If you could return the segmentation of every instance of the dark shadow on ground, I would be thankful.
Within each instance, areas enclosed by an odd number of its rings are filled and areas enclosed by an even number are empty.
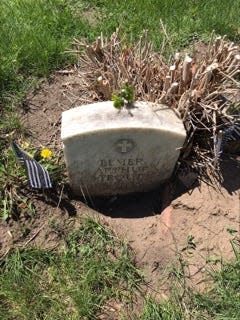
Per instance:
[[[240,156],[239,156],[227,154],[222,156],[222,160],[220,165],[223,179],[222,186],[231,194],[239,190],[240,190]]]
[[[54,189],[41,193],[35,194],[35,198],[52,206],[61,208],[63,211],[67,212],[69,216],[76,216],[77,211],[71,201],[73,199],[80,201],[89,207],[107,216],[110,216],[114,218],[141,218],[160,214],[164,209],[170,205],[172,201],[179,197],[183,194],[187,193],[191,194],[195,188],[200,187],[200,183],[197,178],[191,185],[184,184],[182,180],[176,176],[167,183],[160,185],[157,189],[144,193],[137,193],[126,195],[117,195],[109,197],[90,197],[92,198],[77,197],[72,194],[70,189],[66,186],[64,192],[61,194]],[[222,157],[220,165],[222,177],[222,186],[231,194],[240,190],[240,157],[226,154]]]
[[[88,198],[78,197],[77,199],[86,204],[93,209],[105,215],[110,216],[114,218],[141,218],[154,215],[160,214],[173,200],[181,195],[186,192],[192,192],[190,191],[198,185],[196,184],[190,188],[192,189],[187,188],[179,181],[176,179],[167,183],[166,183],[151,191],[143,193],[136,193],[125,195],[117,195],[109,197],[96,197]]]
[[[77,211],[75,207],[71,202],[69,198],[65,195],[70,192],[69,190],[65,190],[66,194],[60,192],[60,193],[55,189],[50,189],[40,193],[35,193],[34,198],[47,204],[54,208],[58,207],[62,210],[66,212],[71,217],[76,215]],[[69,189],[68,185],[64,188]]]
[[[78,200],[95,210],[105,215],[115,218],[140,218],[160,214],[175,199],[186,193],[191,194],[195,188],[200,188],[201,184],[197,178],[189,185],[183,184],[185,183],[176,176],[167,183],[161,185],[156,189],[152,191],[144,193],[137,193],[126,195],[119,195],[108,197],[97,197],[87,198],[79,197],[74,199]],[[223,155],[220,165],[222,177],[223,179],[222,186],[231,194],[240,190],[240,157],[238,156]],[[214,182],[209,183],[214,187]]]

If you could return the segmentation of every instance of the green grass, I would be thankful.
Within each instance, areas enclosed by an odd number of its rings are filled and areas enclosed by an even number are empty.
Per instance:
[[[6,139],[9,145],[2,143],[2,152],[0,152],[0,219],[7,221],[13,219],[17,220],[24,216],[30,218],[36,213],[30,199],[34,198],[34,192],[29,186],[26,170],[25,171],[23,165],[18,161],[15,154],[10,145],[10,138]],[[65,164],[61,152],[54,152],[51,157],[45,159],[41,157],[41,151],[30,146],[22,148],[26,152],[40,163],[43,167],[47,169],[51,178],[53,187],[61,188],[66,182]],[[21,127],[18,119],[13,116],[12,118],[8,112],[9,122],[5,118],[7,128],[15,127],[16,130],[17,123]]]
[[[200,293],[195,291],[194,289],[188,288],[184,282],[184,274],[176,278],[173,282],[171,297],[168,299],[159,303],[155,301],[152,297],[148,297],[142,313],[141,320],[195,320],[207,320],[211,319],[218,320],[238,320],[240,313],[240,248],[239,243],[235,238],[232,243],[235,254],[235,259],[228,262],[221,262],[220,270],[217,268],[209,267],[209,279],[208,290]]]
[[[0,153],[0,186],[1,184],[0,192],[0,219],[7,221],[10,218],[17,218],[22,215],[31,208],[30,204],[26,196],[22,194],[22,189],[27,189],[27,182],[25,174],[23,168],[17,165],[14,153],[10,149],[4,150]]]
[[[143,278],[132,262],[133,257],[126,244],[116,238],[98,222],[92,219],[82,219],[80,228],[73,232],[65,238],[65,245],[60,251],[50,251],[39,249],[18,249],[7,255],[0,263],[0,319],[7,320],[50,319],[97,319],[103,312],[105,304],[110,301],[127,306],[136,299],[136,290],[143,286]],[[173,289],[171,297],[161,302],[157,302],[150,296],[146,297],[145,305],[140,315],[131,314],[131,319],[150,320],[185,320],[189,319],[196,320],[204,319],[225,320],[238,320],[240,307],[240,265],[239,242],[235,247],[236,259],[227,263],[222,262],[221,269],[211,270],[210,277],[209,290],[202,293],[197,293],[192,289],[185,287],[183,291],[182,279],[171,278]],[[128,319],[123,309],[119,319]]]
[[[238,246],[238,252],[236,252],[236,260],[227,263],[223,261],[220,272],[211,272],[211,277],[216,285],[212,289],[207,292],[200,294],[195,294],[193,301],[195,307],[198,311],[206,315],[206,319],[227,320],[235,320],[239,319],[240,313],[240,252]]]
[[[119,26],[120,32],[131,42],[138,40],[144,29],[148,29],[149,36],[157,50],[164,48],[165,53],[187,46],[195,39],[209,39],[213,30],[220,35],[227,34],[230,39],[240,41],[240,25],[239,21],[240,9],[238,0],[194,0],[184,1],[162,0],[91,0],[0,0],[0,7],[0,127],[0,202],[1,218],[6,220],[16,215],[32,214],[34,210],[25,195],[21,193],[27,183],[24,171],[16,165],[14,156],[9,147],[10,140],[24,136],[24,129],[16,114],[29,87],[36,84],[40,78],[48,77],[52,70],[68,66],[74,63],[74,57],[63,53],[71,47],[71,42],[74,37],[92,40],[102,32],[107,37]],[[15,319],[94,319],[106,301],[113,299],[129,301],[135,289],[141,281],[138,273],[131,262],[131,258],[125,245],[114,238],[99,224],[91,220],[86,220],[78,231],[70,235],[66,241],[65,249],[59,252],[36,249],[17,250],[9,255],[1,262],[0,275],[0,319],[6,320]],[[189,319],[189,315],[196,319],[238,319],[240,285],[240,256],[236,253],[236,260],[222,265],[222,272],[213,272],[211,276],[215,283],[211,291],[199,294],[189,291],[185,301],[176,291],[166,302],[158,303],[149,297],[142,312],[141,319],[146,320],[162,319],[167,320]],[[170,41],[166,41],[160,20],[167,30]]]
[[[165,24],[174,49],[187,44],[194,38],[209,37],[213,29],[218,34],[227,34],[229,37],[239,39],[239,18],[240,12],[238,0],[229,1],[225,0],[178,1],[160,0],[142,0],[138,1],[130,0],[121,1],[97,0],[90,1],[58,0],[1,0],[0,5],[0,22],[1,26],[0,43],[0,90],[1,94],[20,88],[27,76],[46,76],[54,69],[73,61],[69,56],[62,54],[70,45],[73,37],[92,39],[102,32],[109,36],[119,25],[123,34],[127,34],[129,39],[136,40],[144,29],[148,29],[150,38],[156,47],[161,47],[163,36],[160,20]],[[87,19],[92,14],[95,18]]]
[[[64,67],[74,62],[74,57],[63,52],[71,47],[71,42],[74,37],[92,40],[102,32],[105,36],[109,36],[116,28],[120,26],[121,34],[127,36],[128,41],[138,40],[144,29],[149,29],[149,37],[153,42],[155,49],[163,48],[167,53],[172,48],[177,49],[182,46],[186,46],[195,38],[205,39],[210,37],[213,29],[219,34],[226,34],[232,39],[239,39],[239,18],[240,12],[238,0],[229,1],[225,0],[178,1],[160,0],[118,0],[114,1],[104,0],[18,0],[0,0],[0,23],[1,27],[0,40],[0,145],[0,154],[9,147],[9,140],[18,138],[23,135],[24,131],[16,116],[16,112],[24,98],[26,92],[30,86],[34,86],[40,78],[49,76],[52,70]],[[166,40],[160,21],[161,20],[166,27],[170,42]],[[6,166],[7,158],[1,157],[2,165]]]
[[[137,269],[132,265],[130,252],[125,244],[114,237],[97,222],[86,218],[79,229],[68,236],[64,249],[58,252],[38,249],[31,249],[17,250],[10,254],[1,262],[0,275],[0,319],[5,320],[15,319],[22,320],[32,319],[37,320],[43,319],[47,320],[60,319],[97,319],[99,314],[103,313],[102,306],[111,299],[118,302],[129,303],[134,291],[142,281]]]
[[[184,317],[184,313],[182,310],[179,306],[179,304],[176,304],[175,301],[172,301],[173,299],[160,303],[156,303],[150,296],[147,300],[145,305],[140,319],[143,320],[183,320],[185,316]]]
[[[153,41],[155,48],[160,48],[163,40],[163,34],[160,22],[160,18],[165,25],[174,49],[187,44],[194,39],[209,37],[213,30],[220,35],[226,34],[231,38],[239,39],[239,19],[240,9],[238,0],[234,0],[230,2],[227,0],[209,0],[211,1],[202,0],[198,1],[194,0],[183,1],[165,0],[142,0],[138,1],[130,0],[122,0],[116,1],[100,0],[86,1],[84,3],[90,3],[92,8],[99,11],[100,20],[99,27],[103,32],[108,34],[116,28],[120,26],[124,34],[128,34],[131,39],[137,40],[143,29],[149,29],[149,38]]]
[[[46,76],[54,68],[58,68],[69,61],[69,57],[63,54],[63,51],[70,46],[71,39],[75,36],[83,37],[88,35],[90,27],[86,19],[75,16],[73,7],[71,5],[72,1],[52,0],[41,0],[37,1],[27,0],[2,0],[0,3],[0,16],[1,30],[0,39],[1,43],[0,50],[0,92],[4,93],[6,91],[19,89],[25,78],[31,76]]]

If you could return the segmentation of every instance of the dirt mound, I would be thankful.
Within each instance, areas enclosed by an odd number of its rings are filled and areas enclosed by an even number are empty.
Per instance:
[[[215,183],[211,186],[207,183],[193,184],[189,190],[186,186],[186,182],[177,177],[157,190],[145,194],[120,197],[112,197],[105,199],[92,199],[91,209],[79,199],[70,199],[63,189],[57,192],[31,195],[37,214],[31,219],[23,217],[19,220],[8,223],[0,222],[1,242],[0,246],[1,254],[5,254],[12,244],[34,245],[51,248],[61,245],[61,236],[77,223],[73,216],[91,215],[98,218],[112,229],[119,236],[127,241],[136,253],[136,263],[144,272],[152,287],[157,291],[166,287],[172,267],[183,271],[189,284],[202,286],[203,275],[209,263],[217,263],[222,257],[228,259],[234,256],[230,241],[239,229],[240,207],[239,208],[240,172],[239,157],[232,158],[226,157],[222,163],[222,169],[224,180],[222,185]],[[35,147],[46,146],[55,150],[61,150],[60,132],[61,128],[61,112],[68,109],[90,102],[85,97],[79,96],[79,88],[82,81],[74,70],[63,74],[55,74],[37,90],[28,94],[25,101],[25,106],[20,115],[29,134],[29,139]]]

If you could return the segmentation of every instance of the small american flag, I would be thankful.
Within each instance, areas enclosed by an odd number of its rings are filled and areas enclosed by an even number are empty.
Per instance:
[[[45,189],[52,188],[52,186],[48,171],[39,164],[36,160],[32,158],[25,152],[14,142],[12,142],[12,148],[15,153],[17,158],[25,167],[27,171],[28,179],[31,187],[34,188],[41,189]]]

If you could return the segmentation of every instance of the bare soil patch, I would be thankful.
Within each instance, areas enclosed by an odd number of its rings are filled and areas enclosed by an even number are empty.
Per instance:
[[[181,262],[187,261],[188,265],[183,267],[186,279],[190,285],[204,288],[203,279],[209,266],[215,264],[223,258],[228,259],[234,257],[230,241],[236,233],[232,236],[229,231],[234,230],[239,231],[240,208],[239,203],[240,177],[240,157],[227,155],[222,162],[222,169],[224,180],[222,186],[215,182],[211,185],[205,182],[192,184],[191,188],[187,188],[178,177],[153,192],[122,197],[113,197],[105,199],[92,199],[92,203],[83,203],[83,199],[74,198],[67,186],[62,190],[54,190],[47,192],[33,192],[29,195],[36,209],[36,215],[20,217],[17,221],[0,222],[0,255],[6,254],[11,247],[18,245],[25,246],[32,245],[47,248],[54,248],[62,244],[62,236],[77,225],[80,217],[84,215],[90,215],[98,218],[120,237],[127,241],[136,253],[136,265],[142,269],[149,281],[149,285],[156,293],[165,294],[163,289],[168,289],[172,267],[182,268]],[[61,115],[62,111],[87,103],[94,101],[95,97],[89,102],[89,94],[80,97],[81,79],[76,70],[70,70],[62,74],[56,73],[48,81],[41,84],[39,88],[27,94],[25,101],[25,107],[21,112],[21,118],[29,134],[29,140],[34,147],[49,147],[56,151],[61,149],[60,133],[61,127]]]

